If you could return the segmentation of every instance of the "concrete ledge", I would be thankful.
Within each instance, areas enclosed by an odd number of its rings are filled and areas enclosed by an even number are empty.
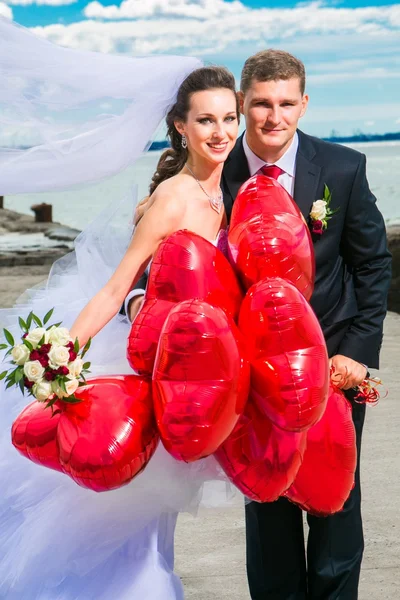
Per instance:
[[[0,209],[0,235],[2,243],[0,250],[0,267],[13,267],[27,265],[50,265],[59,258],[72,250],[74,240],[80,232],[74,229],[56,222],[46,223],[37,223],[32,216],[5,209]],[[7,240],[12,237],[12,249],[8,249],[9,244]],[[53,241],[49,243],[46,238]],[[18,243],[14,242],[17,237]]]
[[[79,233],[79,231],[56,222],[43,222],[45,223],[36,222],[33,216],[7,209],[0,209],[0,234],[11,233],[19,233],[23,234],[30,233],[41,233],[53,239],[59,239],[65,241],[73,241]]]
[[[49,267],[59,258],[72,250],[69,248],[61,245],[58,247],[28,251],[0,252],[0,267],[7,267],[12,268],[18,266],[33,266],[48,265]]]

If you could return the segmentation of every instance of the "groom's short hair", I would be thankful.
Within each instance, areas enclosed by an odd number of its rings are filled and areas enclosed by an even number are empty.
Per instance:
[[[294,78],[299,78],[301,93],[304,94],[305,88],[305,68],[303,63],[297,58],[285,51],[272,49],[268,49],[259,52],[247,59],[244,65],[241,76],[241,91],[245,94],[251,86],[254,80],[259,82],[268,81],[288,80]]]

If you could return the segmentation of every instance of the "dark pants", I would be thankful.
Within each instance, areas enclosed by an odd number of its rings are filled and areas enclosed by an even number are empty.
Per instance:
[[[342,511],[329,517],[317,517],[306,515],[310,529],[307,548],[307,567],[304,539],[302,511],[295,505],[283,498],[273,503],[262,504],[254,502],[249,503],[246,508],[247,570],[250,592],[252,600],[357,600],[360,570],[364,546],[361,513],[361,499],[359,462],[362,430],[365,416],[365,405],[353,404],[353,416],[357,437],[358,461],[354,488]]]

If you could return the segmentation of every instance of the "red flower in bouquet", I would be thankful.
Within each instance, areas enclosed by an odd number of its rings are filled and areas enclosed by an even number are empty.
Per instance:
[[[29,358],[32,361],[40,360],[39,359],[41,355],[38,350],[34,350],[30,353]]]

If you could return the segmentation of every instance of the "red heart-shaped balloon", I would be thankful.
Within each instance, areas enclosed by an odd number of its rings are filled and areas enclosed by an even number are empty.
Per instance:
[[[293,482],[301,464],[306,445],[306,432],[297,433],[284,431],[273,425],[270,421],[250,398],[243,414],[232,433],[216,452],[215,456],[229,478],[236,487],[250,499],[260,502],[273,502],[286,491]]]
[[[248,291],[242,305],[239,320],[239,327],[247,342],[247,352],[251,367],[251,396],[262,412],[277,426],[289,431],[301,431],[308,428],[321,418],[327,402],[329,379],[329,362],[323,333],[314,312],[304,297],[291,283],[279,278],[270,278],[257,283]]]
[[[169,314],[161,333],[153,375],[153,389],[156,418],[162,441],[168,452],[178,460],[193,461],[212,454],[231,432],[244,408],[248,396],[249,374],[248,365],[244,357],[240,335],[232,319],[220,308],[198,300],[179,303]]]
[[[128,341],[127,355],[129,363],[137,373],[148,376],[152,374],[160,331],[171,308],[179,302],[192,299],[202,299],[213,305],[221,307],[226,313],[234,318],[238,315],[243,295],[232,267],[219,249],[200,236],[190,231],[182,230],[173,234],[161,243],[152,260],[143,306],[133,324]]]
[[[160,334],[163,325],[170,311],[177,303],[159,298],[149,298],[145,295],[142,306],[133,323],[131,329],[128,339],[127,354],[128,362],[135,371],[141,375],[149,377],[152,372]]]
[[[357,461],[356,436],[353,422],[351,405],[340,390],[331,388],[327,405],[325,412],[320,421],[307,431],[307,448],[305,452],[303,462],[292,485],[286,493],[287,497],[308,512],[322,516],[332,514],[341,510],[354,486],[354,479]]]
[[[69,404],[59,400],[53,407],[61,411],[53,417],[50,409],[46,409],[43,403],[35,402],[31,404],[19,415],[12,427],[12,443],[27,458],[44,466],[67,473],[80,485],[98,491],[104,491],[120,487],[130,481],[145,467],[155,450],[159,439],[154,417],[150,383],[133,375],[94,378],[88,381],[88,385],[78,388],[75,395],[83,401],[78,404]]]
[[[12,425],[12,442],[15,448],[24,456],[34,462],[49,468],[64,472],[59,460],[59,451],[56,439],[58,426],[60,418],[60,412],[53,417],[50,409],[46,408],[45,404],[35,401],[25,408]],[[53,407],[55,411],[63,410],[64,403],[56,402]]]
[[[281,277],[289,281],[309,300],[312,294],[315,276],[315,264],[312,240],[309,230],[297,206],[283,187],[276,181],[268,177],[257,175],[248,180],[241,188],[233,207],[229,236],[229,249],[238,274],[246,288],[267,277]]]
[[[121,375],[122,376],[99,377],[88,381],[88,385],[80,388],[75,393],[76,397],[82,400],[81,404],[67,405],[60,418],[57,434],[57,439],[60,451],[60,461],[65,471],[79,484],[99,492],[117,488],[131,481],[146,465],[156,449],[159,439],[154,416],[150,383],[137,376]]]

